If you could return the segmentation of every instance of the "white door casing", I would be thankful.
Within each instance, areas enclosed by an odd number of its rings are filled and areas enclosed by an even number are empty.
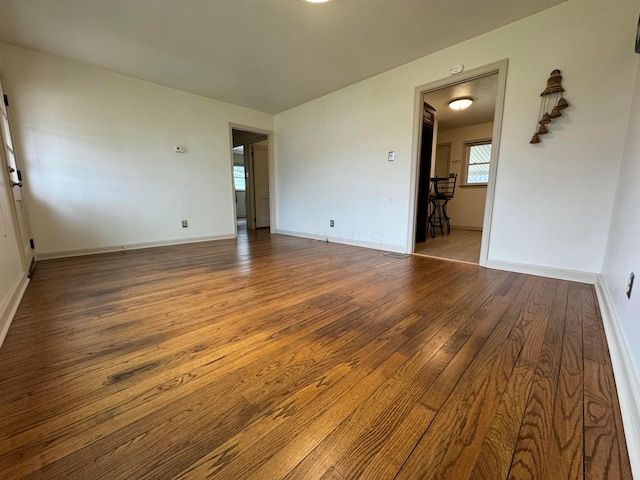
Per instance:
[[[20,248],[21,260],[25,271],[29,271],[31,265],[34,257],[32,245],[32,240],[28,216],[28,213],[23,190],[23,180],[19,163],[16,153],[15,144],[12,136],[6,98],[1,76],[0,77],[0,95],[2,99],[0,102],[0,135],[2,147],[2,158],[7,175],[10,188],[11,198],[13,202],[13,214],[16,232]]]

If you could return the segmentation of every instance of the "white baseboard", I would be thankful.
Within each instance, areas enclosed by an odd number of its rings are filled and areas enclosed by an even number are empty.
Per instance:
[[[7,334],[16,312],[29,282],[28,276],[24,273],[19,276],[12,290],[0,306],[0,347],[1,347]]]
[[[609,290],[603,276],[599,274],[596,286],[596,291],[610,354],[619,399],[628,451],[634,478],[640,478],[640,380],[634,368],[627,344],[622,333],[618,315]]]
[[[534,265],[524,264],[488,259],[486,267],[495,269],[546,277],[583,283],[593,284],[597,283],[598,273],[579,271]]]
[[[382,242],[370,241],[338,236],[331,236],[321,233],[310,233],[293,231],[281,229],[275,229],[275,233],[280,234],[316,240],[353,246],[398,253],[407,253],[404,245],[387,244]]]
[[[161,241],[136,243],[132,244],[113,246],[98,247],[92,248],[38,253],[38,260],[42,260],[80,256],[128,250],[140,249],[165,246],[221,240],[237,238],[233,233],[228,235],[220,235],[182,239],[165,240]]]

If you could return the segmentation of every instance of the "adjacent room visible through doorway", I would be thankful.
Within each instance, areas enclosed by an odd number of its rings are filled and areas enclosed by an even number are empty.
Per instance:
[[[233,183],[235,200],[236,231],[239,236],[257,228],[269,228],[271,224],[271,219],[269,159],[269,136],[264,133],[232,128],[233,150]]]
[[[414,253],[474,263],[480,262],[483,231],[491,164],[496,155],[492,153],[494,130],[494,120],[499,87],[498,72],[494,71],[425,92],[422,99],[424,105],[419,156],[419,170]],[[456,100],[463,100],[463,109],[456,104]]]

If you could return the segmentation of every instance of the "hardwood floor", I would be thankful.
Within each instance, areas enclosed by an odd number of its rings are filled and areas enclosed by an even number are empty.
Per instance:
[[[482,232],[480,231],[452,228],[449,235],[442,235],[437,230],[435,239],[428,235],[426,242],[415,243],[415,253],[423,255],[427,255],[442,258],[458,260],[469,262],[477,264],[479,262]]]
[[[281,479],[526,479],[631,479],[631,475],[608,351],[592,286],[499,271],[418,256],[399,257],[376,251],[252,231],[238,239],[40,262],[0,353],[0,470],[2,478],[89,479]]]

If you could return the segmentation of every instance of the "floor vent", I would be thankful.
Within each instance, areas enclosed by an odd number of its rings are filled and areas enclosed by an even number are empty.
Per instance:
[[[409,257],[411,255],[393,252],[389,252],[387,253],[386,253],[382,256],[389,257],[399,259],[405,259]]]

